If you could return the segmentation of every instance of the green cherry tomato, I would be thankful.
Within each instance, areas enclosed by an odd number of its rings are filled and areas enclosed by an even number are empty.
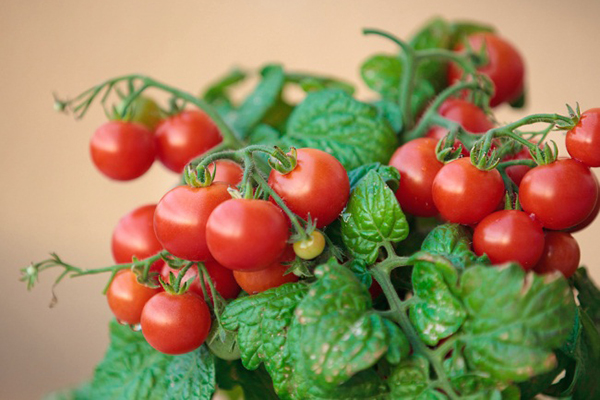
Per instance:
[[[123,120],[133,122],[139,123],[147,127],[147,128],[153,132],[162,119],[162,111],[156,102],[151,98],[144,96],[139,96],[133,100],[133,101],[128,108],[128,110]],[[117,113],[121,115],[124,105],[124,100],[117,105]]]
[[[313,259],[319,256],[323,251],[325,247],[325,239],[323,235],[318,231],[313,231],[309,236],[309,238],[293,243],[293,248],[296,255],[303,259],[308,260]]]

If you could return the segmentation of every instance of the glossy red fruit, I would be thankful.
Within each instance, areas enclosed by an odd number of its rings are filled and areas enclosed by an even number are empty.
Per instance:
[[[599,189],[596,180],[588,167],[574,159],[560,159],[549,164],[536,167],[529,171],[523,178],[519,188],[519,196],[523,210],[534,215],[542,224],[545,228],[553,230],[561,230],[570,228],[584,221],[592,212],[596,204]]]
[[[475,224],[494,211],[504,196],[505,190],[501,175],[497,170],[482,171],[474,166],[469,158],[460,158],[445,165],[438,173],[433,182],[432,191],[434,203],[443,218],[450,222],[468,225]]]
[[[111,310],[119,322],[133,325],[140,323],[142,311],[147,301],[155,295],[161,292],[162,288],[151,288],[138,283],[137,278],[134,272],[130,270],[123,270],[118,272],[109,286],[106,294],[108,303]]]
[[[526,270],[532,269],[541,257],[544,246],[544,234],[541,224],[522,211],[514,210],[502,210],[491,214],[484,218],[475,228],[473,238],[473,249],[477,255],[486,254],[494,265],[512,261],[516,261]]]
[[[289,235],[289,223],[281,210],[270,202],[262,200],[246,199],[231,199],[217,206],[209,217],[206,227],[206,240],[212,256],[223,266],[232,270],[249,271],[254,271],[266,268],[278,260],[286,246]]]
[[[154,255],[164,249],[155,235],[153,221],[156,205],[152,204],[139,207],[122,217],[117,224],[113,232],[111,243],[113,258],[116,263],[131,263],[134,256],[141,260]],[[163,261],[158,261],[153,264],[153,270],[158,271],[162,268]]]
[[[600,211],[600,193],[593,210],[583,221],[571,228],[567,229],[567,232],[572,233],[578,232],[583,230],[593,223],[596,219]],[[593,175],[597,185],[599,185],[597,177]]]
[[[488,63],[477,70],[488,76],[494,84],[495,91],[493,96],[490,101],[490,105],[493,107],[505,102],[511,102],[517,100],[523,92],[524,88],[524,73],[525,69],[523,60],[520,54],[513,45],[493,33],[476,33],[467,38],[469,44],[475,53],[480,51],[484,45]],[[462,69],[454,63],[451,63],[448,72],[448,83],[453,84],[460,80],[463,74]],[[460,43],[455,49],[457,51],[464,51],[465,45]]]
[[[438,172],[444,164],[439,161],[436,156],[436,151],[437,140],[429,138],[420,138],[408,142],[397,149],[391,158],[389,164],[397,169],[400,173],[401,178],[399,183],[399,187],[396,193],[396,197],[403,211],[410,214],[421,217],[429,217],[437,215],[438,211],[433,202],[432,187],[433,181]]]
[[[541,258],[535,267],[535,271],[542,274],[551,273],[555,271],[559,271],[567,278],[571,277],[578,268],[580,259],[580,249],[578,243],[569,233],[561,232],[547,232],[546,234],[544,250]]]
[[[509,178],[518,186],[521,182],[524,176],[531,168],[525,165],[515,165],[506,168],[506,172]],[[506,158],[504,161],[517,160],[532,160],[531,154],[528,148],[524,147],[521,151],[514,155]]]
[[[240,165],[232,161],[226,160],[218,160],[213,163],[209,164],[208,169],[212,174],[216,163],[216,170],[214,178],[214,181],[225,182],[233,186],[237,186],[241,182],[243,175],[243,170]]]
[[[571,157],[581,162],[589,167],[600,167],[600,108],[594,108],[582,113],[581,118],[577,125],[566,134],[566,147]]]
[[[93,135],[90,144],[90,152],[92,160],[99,171],[111,179],[123,181],[135,179],[144,174],[152,165],[156,156],[156,151],[153,133],[141,124],[119,121],[110,121],[100,126]]]
[[[273,169],[270,173],[268,183],[294,213],[306,220],[310,214],[312,221],[316,220],[317,227],[322,228],[335,220],[345,207],[349,197],[350,188],[348,175],[341,163],[333,156],[320,150],[308,148],[297,149],[297,166],[290,172],[285,175]]]
[[[233,299],[237,297],[240,291],[240,287],[237,283],[231,270],[225,268],[213,260],[203,262],[205,267],[213,283],[217,292],[225,299]],[[194,277],[189,288],[190,291],[204,297],[204,294],[201,285],[197,266],[194,265],[186,271],[183,280],[185,282]],[[176,278],[179,271],[171,268],[166,264],[162,270],[161,274],[162,278],[165,282],[169,282],[169,275],[172,272]],[[208,296],[212,299],[212,293],[207,280],[205,278],[205,286]]]
[[[284,274],[291,267],[286,264],[292,262],[296,256],[292,246],[288,245],[278,260],[270,266],[262,270],[245,272],[243,271],[232,271],[235,279],[241,288],[249,294],[254,294],[262,292],[266,290],[280,286],[286,283],[297,282],[299,278],[294,273]]]
[[[221,142],[222,140],[219,130],[210,118],[203,112],[199,110],[187,110],[166,119],[156,128],[156,135],[157,155],[159,160],[168,168],[177,173],[181,173],[186,164]]]
[[[141,318],[141,325],[143,334],[148,343],[155,349],[166,354],[176,355],[190,352],[201,346],[207,337],[211,326],[211,318],[209,309],[204,300],[199,296],[190,292],[180,295],[171,294],[167,292],[161,292],[149,300],[144,307]]]
[[[156,208],[154,216],[154,227],[157,238],[164,248],[177,257],[192,261],[204,261],[212,259],[206,240],[206,226],[209,216],[218,205],[232,198],[227,190],[228,184],[221,182],[215,182],[209,186],[202,188],[195,188],[188,186],[177,186],[162,197]]]

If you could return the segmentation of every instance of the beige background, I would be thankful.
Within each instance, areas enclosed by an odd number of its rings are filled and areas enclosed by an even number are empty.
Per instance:
[[[368,55],[376,51],[393,51],[394,47],[379,39],[361,37],[360,28],[369,26],[383,28],[405,37],[427,18],[435,14],[486,21],[496,25],[506,37],[515,42],[526,57],[530,103],[527,112],[564,112],[564,103],[579,101],[584,109],[599,105],[600,23],[600,2],[592,1],[424,1],[230,1],[164,1],[2,0],[0,15],[0,133],[0,169],[2,188],[0,199],[0,246],[4,260],[0,268],[4,281],[0,291],[0,399],[34,399],[48,391],[71,385],[89,377],[107,345],[106,323],[111,317],[101,293],[105,277],[89,277],[63,283],[56,291],[60,300],[56,309],[48,310],[53,272],[43,276],[38,287],[29,294],[18,281],[18,269],[54,250],[74,264],[89,267],[110,265],[109,239],[114,225],[120,216],[142,203],[156,202],[176,179],[157,164],[144,177],[127,185],[110,182],[95,171],[88,157],[88,141],[93,131],[105,119],[100,108],[93,109],[85,120],[78,122],[52,111],[52,91],[71,96],[110,76],[139,71],[193,92],[235,64],[254,67],[268,61],[281,61],[291,68],[316,70],[358,81],[357,66]],[[600,281],[599,223],[578,236],[584,261]],[[500,120],[514,120],[523,113],[500,108]]]

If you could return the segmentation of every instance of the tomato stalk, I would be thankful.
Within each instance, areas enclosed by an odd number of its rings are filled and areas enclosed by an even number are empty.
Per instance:
[[[207,282],[210,289],[210,298],[212,299],[213,311],[219,327],[221,327],[221,322],[220,315],[222,311],[223,307],[221,306],[226,302],[217,291],[211,278],[204,264],[205,263],[198,263],[198,269],[200,276],[200,280],[201,286],[205,299],[209,299],[209,297],[205,286]]]

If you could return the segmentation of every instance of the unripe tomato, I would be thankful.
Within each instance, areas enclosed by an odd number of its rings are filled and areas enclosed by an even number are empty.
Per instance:
[[[139,123],[147,127],[150,131],[154,131],[156,127],[162,119],[162,111],[155,101],[148,97],[144,96],[137,96],[130,105],[125,119],[126,121]],[[117,105],[117,111],[120,115],[122,112],[125,99]]]
[[[109,286],[106,294],[108,303],[111,310],[119,322],[133,325],[140,323],[142,311],[147,301],[155,295],[161,292],[162,288],[153,288],[142,285],[137,281],[137,277],[133,271],[129,270],[123,270],[118,272]]]
[[[348,200],[350,188],[348,175],[341,163],[333,156],[320,150],[308,148],[297,149],[297,166],[287,174],[283,174],[275,170],[271,171],[268,182],[273,189],[282,199],[292,212],[306,220],[310,216],[318,228],[322,228],[335,220],[343,210]]]
[[[600,108],[595,108],[584,112],[581,116],[581,119],[575,127],[566,134],[566,147],[571,157],[581,162],[589,167],[600,167]]]
[[[90,153],[93,161],[98,170],[111,179],[125,181],[137,178],[144,174],[152,165],[156,156],[156,151],[153,134],[143,125],[135,123],[118,121],[110,121],[100,126],[93,135],[90,144]]]
[[[313,231],[310,235],[308,239],[298,241],[293,244],[293,248],[296,255],[301,258],[306,260],[310,260],[315,258],[320,255],[323,251],[325,247],[325,239],[323,235],[318,231]]]
[[[221,142],[222,140],[220,133],[217,127],[209,117],[203,112],[199,110],[187,110],[166,119],[156,128],[156,135],[157,155],[159,160],[169,169],[177,173],[181,173],[186,164]]]
[[[555,271],[559,271],[567,278],[571,277],[578,268],[580,259],[580,249],[578,243],[569,233],[561,232],[547,232],[545,239],[545,246],[541,257],[534,270],[540,274],[551,273]]]

